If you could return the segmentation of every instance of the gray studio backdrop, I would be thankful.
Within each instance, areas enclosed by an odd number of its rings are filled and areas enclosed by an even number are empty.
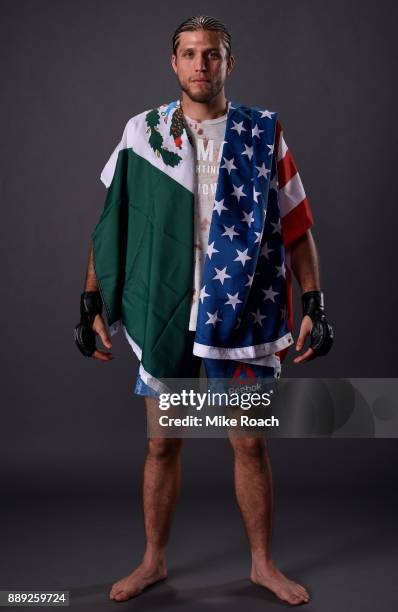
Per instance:
[[[201,2],[167,3],[119,1],[0,1],[2,159],[1,163],[2,381],[0,431],[1,489],[10,494],[89,492],[110,493],[132,487],[140,477],[146,441],[143,399],[132,395],[138,364],[121,333],[114,340],[115,361],[104,364],[81,357],[74,344],[72,330],[78,319],[79,301],[85,274],[90,236],[102,210],[106,191],[98,177],[130,116],[178,97],[177,84],[169,63],[171,34],[179,23],[194,13],[211,14],[226,22],[232,32],[236,66],[226,88],[228,97],[278,111],[316,219],[313,231],[321,257],[322,285],[329,317],[335,328],[336,344],[329,356],[299,367],[291,363],[292,349],[282,374],[293,377],[396,377],[397,287],[395,276],[397,208],[395,203],[397,122],[394,95],[396,72],[396,7],[393,2],[323,2]],[[392,440],[272,440],[271,451],[277,487],[321,487],[335,484],[391,487],[394,482],[396,443]],[[215,487],[232,482],[230,449],[226,440],[187,440],[184,454],[186,487]]]

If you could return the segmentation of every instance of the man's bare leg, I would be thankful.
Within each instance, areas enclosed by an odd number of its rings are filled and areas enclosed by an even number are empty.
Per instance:
[[[143,496],[144,517],[146,537],[146,548],[142,562],[131,574],[113,584],[109,598],[118,601],[124,601],[139,594],[148,586],[167,577],[165,551],[173,515],[180,490],[181,482],[181,452],[182,440],[174,438],[164,438],[160,437],[148,439],[148,449],[144,467]],[[157,399],[145,397],[145,403],[148,411],[157,410]]]
[[[294,605],[308,602],[310,597],[306,589],[299,584],[288,579],[274,564],[271,553],[271,538],[273,503],[273,485],[271,468],[267,445],[265,439],[250,437],[241,437],[230,435],[230,439],[234,452],[234,466],[235,484],[237,500],[242,514],[250,545],[252,559],[251,578],[253,582],[269,589],[280,599]]]

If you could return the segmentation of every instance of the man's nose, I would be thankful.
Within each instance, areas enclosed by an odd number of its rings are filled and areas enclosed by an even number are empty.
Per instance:
[[[200,56],[196,59],[195,64],[195,66],[194,67],[196,71],[202,71],[207,70],[207,61],[205,56]]]

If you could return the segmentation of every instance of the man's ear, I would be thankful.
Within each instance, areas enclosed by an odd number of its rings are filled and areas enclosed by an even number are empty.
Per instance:
[[[172,54],[171,57],[171,64],[173,69],[176,74],[177,72],[177,59],[175,54]]]
[[[235,64],[235,59],[233,55],[231,55],[228,59],[227,72],[228,76],[230,74]]]

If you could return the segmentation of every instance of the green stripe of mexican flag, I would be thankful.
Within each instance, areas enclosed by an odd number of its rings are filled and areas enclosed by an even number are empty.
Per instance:
[[[100,176],[108,190],[103,212],[93,232],[94,265],[109,326],[123,322],[127,336],[141,363],[140,372],[146,382],[153,383],[157,378],[178,376],[183,354],[192,296],[193,254],[193,153],[185,131],[178,135],[178,148],[175,143],[176,125],[170,130],[173,113],[167,114],[167,106],[135,116],[126,125],[123,136]]]

